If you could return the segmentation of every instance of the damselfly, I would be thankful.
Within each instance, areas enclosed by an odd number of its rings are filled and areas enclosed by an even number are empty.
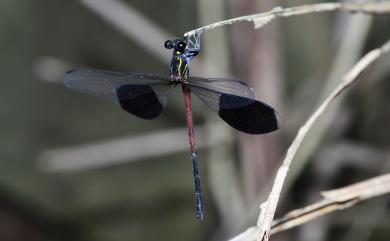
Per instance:
[[[168,77],[152,74],[130,73],[122,73],[90,69],[76,69],[66,72],[64,82],[67,87],[95,96],[113,98],[123,110],[143,119],[154,119],[161,114],[167,103],[167,94],[169,89],[176,86],[181,86],[183,92],[187,124],[195,187],[196,215],[197,219],[203,219],[203,205],[198,162],[196,153],[191,106],[191,93],[193,93],[203,101],[225,121],[234,128],[240,131],[251,134],[262,134],[271,132],[278,129],[279,125],[278,115],[272,107],[255,99],[255,92],[243,82],[221,78],[202,78],[189,76],[189,62],[200,52],[200,41],[197,37],[195,44],[187,38],[165,41],[165,48],[173,49],[173,53],[170,68],[170,73]]]

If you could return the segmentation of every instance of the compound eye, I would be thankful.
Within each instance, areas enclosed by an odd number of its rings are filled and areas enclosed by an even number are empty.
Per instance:
[[[186,44],[185,42],[181,41],[177,44],[177,48],[179,52],[180,51],[182,53],[184,53],[187,45]]]
[[[164,47],[167,49],[172,49],[174,47],[172,41],[173,40],[168,40],[164,43]]]

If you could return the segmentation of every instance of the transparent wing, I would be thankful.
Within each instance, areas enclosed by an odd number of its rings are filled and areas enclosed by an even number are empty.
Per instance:
[[[256,97],[254,90],[243,82],[242,81],[222,78],[209,78],[193,77],[189,77],[189,83],[190,87],[197,87],[200,89],[210,90],[222,93],[230,94],[254,99]]]
[[[157,86],[162,90],[164,86],[169,87],[169,83],[167,78],[162,76],[149,74],[135,73],[124,73],[100,70],[90,69],[75,69],[66,72],[64,78],[64,84],[68,87],[72,89],[92,95],[100,97],[104,97],[108,98],[112,97],[113,90],[124,84],[141,84],[148,85]]]
[[[65,72],[64,80],[64,84],[70,88],[84,93],[100,97],[111,98],[124,110],[141,118],[146,119],[152,119],[158,117],[166,106],[167,100],[167,92],[171,85],[167,78],[162,76],[156,75],[136,73],[123,73],[90,69],[76,69]]]
[[[233,84],[231,80],[216,79],[217,81],[213,82],[213,79],[205,79],[201,78],[201,81],[194,80],[189,82],[190,90],[209,106],[213,110],[226,122],[234,128],[240,131],[250,134],[262,134],[271,132],[277,130],[280,126],[280,121],[277,112],[270,106],[260,101],[256,100],[253,90],[243,83],[235,81]],[[216,83],[215,86],[210,82]]]

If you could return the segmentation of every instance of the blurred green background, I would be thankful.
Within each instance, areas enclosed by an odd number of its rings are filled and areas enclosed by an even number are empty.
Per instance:
[[[223,240],[254,224],[246,219],[243,213],[239,218],[233,210],[249,210],[250,205],[258,207],[257,193],[267,187],[266,180],[271,181],[278,163],[299,127],[332,85],[332,79],[338,80],[364,52],[379,46],[390,38],[390,18],[386,16],[352,16],[365,19],[352,19],[350,14],[332,13],[314,14],[278,20],[259,30],[254,30],[248,22],[204,33],[205,44],[200,57],[201,74],[208,75],[207,68],[225,64],[228,68],[219,67],[219,76],[233,76],[246,80],[260,90],[257,97],[277,107],[284,120],[284,128],[276,134],[270,134],[259,140],[271,140],[278,148],[271,150],[278,159],[268,157],[268,164],[263,171],[267,179],[258,182],[261,187],[252,187],[245,183],[248,164],[242,165],[244,159],[257,156],[246,151],[246,135],[240,135],[211,116],[211,112],[196,99],[194,107],[196,125],[209,127],[211,122],[224,126],[230,141],[216,146],[221,153],[229,153],[229,160],[219,162],[217,167],[209,167],[208,159],[225,159],[212,147],[199,149],[206,203],[206,219],[200,222],[195,219],[191,162],[184,142],[180,151],[99,167],[72,171],[47,171],[41,159],[44,151],[124,138],[135,137],[185,127],[184,110],[180,91],[173,92],[168,107],[158,120],[146,121],[131,116],[108,101],[81,94],[67,89],[61,82],[63,70],[78,66],[109,70],[167,74],[170,52],[166,51],[166,63],[115,27],[81,1],[17,0],[0,0],[0,163],[0,241],[29,240],[116,241],[131,240]],[[390,100],[389,61],[389,57],[381,61],[388,65],[372,69],[334,107],[326,123],[319,126],[305,144],[286,188],[279,215],[319,199],[318,191],[335,188],[372,177],[389,170],[390,114],[388,104]],[[268,10],[275,6],[292,6],[322,1],[241,1],[185,1],[173,0],[161,1],[127,0],[122,2],[143,15],[173,37],[182,36],[184,32],[214,21]],[[359,240],[387,240],[390,235],[389,201],[388,195],[360,205],[345,212],[335,214],[298,229],[273,237],[280,240],[350,240],[354,230],[362,230],[358,220],[371,216],[378,218],[366,236],[360,235]],[[270,79],[264,80],[280,84],[275,86],[253,84],[252,69],[256,69],[255,60],[250,64],[240,61],[263,48],[276,55],[273,64],[267,69]],[[234,209],[216,190],[233,188],[227,181],[230,177],[218,176],[226,163],[232,167],[231,179],[237,179],[240,199]],[[222,46],[221,35],[229,52],[214,51]],[[201,140],[213,140],[206,132]],[[141,27],[138,34],[145,36]],[[229,210],[233,212],[228,221]],[[181,134],[186,138],[185,129]]]

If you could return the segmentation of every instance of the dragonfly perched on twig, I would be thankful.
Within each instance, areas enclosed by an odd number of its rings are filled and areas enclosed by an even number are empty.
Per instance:
[[[167,95],[170,88],[180,85],[183,91],[187,125],[195,186],[196,215],[197,219],[203,219],[204,215],[198,161],[196,153],[191,106],[191,93],[195,94],[203,101],[226,122],[237,130],[251,134],[262,134],[274,131],[279,128],[279,120],[278,115],[274,109],[268,105],[255,99],[255,92],[243,82],[221,78],[202,78],[189,76],[189,61],[200,53],[200,37],[195,35],[195,42],[188,37],[165,41],[165,48],[173,50],[169,77],[151,74],[131,73],[122,73],[90,69],[76,69],[65,72],[64,82],[67,87],[95,96],[112,98],[124,110],[138,117],[145,119],[154,119],[161,114],[167,103]]]

